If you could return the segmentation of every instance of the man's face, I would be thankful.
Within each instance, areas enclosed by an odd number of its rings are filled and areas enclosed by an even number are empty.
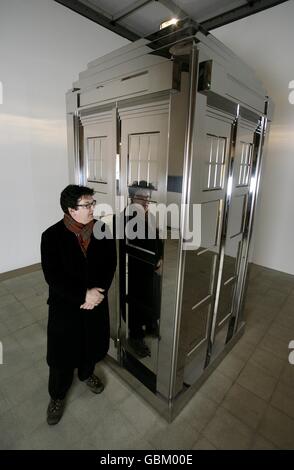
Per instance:
[[[144,195],[135,195],[135,196],[132,202],[135,204],[140,204],[144,209],[145,213],[147,213],[149,206],[150,200],[150,196]]]
[[[86,224],[93,220],[94,206],[93,202],[94,200],[92,196],[91,196],[85,195],[87,196],[83,196],[78,200],[78,204],[76,208],[76,209],[69,208],[69,212],[72,218],[76,221],[85,225]]]

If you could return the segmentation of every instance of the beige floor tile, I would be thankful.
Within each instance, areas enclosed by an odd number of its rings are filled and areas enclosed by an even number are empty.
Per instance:
[[[0,321],[0,340],[1,340],[5,337],[10,334],[10,332],[8,328],[4,323]]]
[[[46,412],[49,401],[49,397],[48,392],[46,387],[42,387],[33,396],[28,398],[13,408],[15,414],[18,422],[19,428],[24,436],[27,436],[34,432],[39,426],[46,422]]]
[[[156,450],[174,449],[191,449],[196,442],[199,435],[199,432],[192,428],[189,423],[179,423],[175,421],[171,423],[166,425],[167,426],[159,431],[152,432],[152,430],[144,436]]]
[[[43,379],[46,383],[48,382],[49,372],[49,368],[45,359],[43,358],[42,358],[35,362],[34,361],[33,367],[36,371],[38,376]]]
[[[285,360],[288,356],[288,342],[280,339],[275,336],[269,335],[271,334],[266,334],[266,335],[262,340],[259,345],[259,347],[268,351],[269,351],[269,353],[274,355],[283,360]]]
[[[85,431],[81,424],[65,411],[65,412],[61,420],[57,425],[49,426],[45,421],[31,434],[27,438],[27,444],[34,450],[72,450],[77,442],[85,435]]]
[[[265,372],[274,377],[279,378],[286,363],[281,359],[269,353],[270,351],[259,348],[257,348],[254,352],[249,361],[250,364],[255,364],[262,368]]]
[[[22,370],[27,369],[31,366],[32,360],[30,356],[11,335],[8,335],[2,339],[3,353],[3,363],[0,367],[0,386],[3,390],[3,383],[10,377],[14,376],[19,375]]]
[[[74,448],[77,450],[101,450],[101,449],[106,451],[110,449],[121,450],[141,450],[150,451],[154,450],[150,443],[149,443],[143,439],[133,438],[120,440],[113,448],[112,443],[108,449],[107,445],[104,440],[98,443],[98,448],[95,444],[95,439],[91,436],[87,436],[80,442],[76,443]]]
[[[272,289],[267,292],[266,295],[259,293],[248,296],[246,301],[246,305],[252,307],[258,306],[268,310],[270,312],[281,308],[287,297],[287,294],[278,290]]]
[[[150,450],[154,450],[151,444],[143,438],[139,439],[136,439],[128,443],[127,441],[125,444],[124,449],[127,450]]]
[[[48,295],[42,294],[44,295],[39,295],[35,293],[35,294],[27,298],[26,298],[21,301],[25,308],[30,309],[46,304]]]
[[[249,281],[247,294],[248,294],[249,298],[252,295],[259,294],[263,295],[264,294],[270,289],[272,285],[271,281],[267,280],[263,280],[263,279],[258,278],[253,281]]]
[[[23,287],[16,288],[13,290],[13,294],[16,298],[17,300],[21,301],[28,298],[36,295],[36,293],[34,289],[32,287],[22,286]]]
[[[251,280],[257,277],[263,269],[264,268],[258,265],[253,263],[249,263],[248,269],[249,275],[249,279]]]
[[[0,436],[0,450],[4,450],[8,449],[12,446],[14,442],[23,438],[23,434],[20,429],[17,419],[13,410],[9,410],[4,413],[0,415],[0,427],[1,431]]]
[[[294,332],[294,317],[293,312],[290,318],[288,318],[284,315],[283,317],[277,317],[276,320],[276,324],[281,326],[282,327],[287,329],[292,332],[293,330]],[[294,337],[290,338],[293,339],[294,339]],[[294,336],[293,334],[292,336]]]
[[[248,340],[247,340],[244,335],[236,344],[232,349],[232,353],[237,357],[244,362],[248,360],[253,353],[256,348],[256,344],[253,343]]]
[[[5,320],[9,319],[12,315],[23,312],[25,311],[25,307],[18,301],[15,299],[14,301],[10,303],[3,306],[0,306],[0,317],[1,321],[5,322]]]
[[[137,396],[131,393],[124,401],[120,402],[118,408],[120,411],[126,418],[137,432],[139,436],[144,435],[150,431],[154,432],[161,429],[165,428],[166,422],[153,410],[151,408],[142,398]]]
[[[282,293],[289,294],[293,291],[294,287],[293,275],[290,279],[290,277],[288,278],[286,277],[282,279],[276,279],[275,277],[271,283],[271,289],[273,288],[278,291]]]
[[[11,450],[34,450],[33,447],[33,445],[30,439],[30,435],[26,437],[12,442],[8,449]]]
[[[197,440],[195,444],[192,448],[192,450],[216,450],[216,447],[205,438],[204,436],[200,435],[199,439]]]
[[[176,418],[176,422],[179,422],[183,424],[187,422],[194,428],[198,431],[202,430],[213,416],[219,404],[209,398],[199,390],[180,413],[178,417]]]
[[[33,288],[36,294],[37,293],[39,295],[47,295],[47,297],[49,293],[49,289],[47,283],[43,282],[39,282],[35,284],[34,284]]]
[[[95,371],[105,384],[106,391],[110,402],[115,405],[117,405],[129,396],[132,392],[130,387],[125,383],[123,381],[120,377],[116,375],[106,363],[102,361],[96,366]]]
[[[280,271],[275,270],[273,269],[260,266],[257,265],[260,270],[259,269],[259,274],[262,279],[268,279],[272,281],[282,281],[290,279],[293,279],[293,276]]]
[[[267,410],[260,425],[259,429],[259,433],[267,439],[275,444],[278,448],[283,449],[294,449],[294,420],[290,418],[283,413],[276,409],[270,406]]]
[[[277,382],[277,379],[266,372],[259,366],[252,363],[248,363],[238,378],[237,383],[248,390],[252,392],[256,395],[264,400],[269,400],[272,395]]]
[[[6,412],[11,409],[11,405],[6,397],[0,392],[0,415],[4,414]]]
[[[37,322],[33,324],[28,326],[15,332],[13,336],[19,343],[24,350],[29,353],[33,361],[37,360],[45,356],[46,350],[46,337],[42,328]]]
[[[12,294],[8,293],[9,294],[5,294],[1,296],[0,297],[0,308],[5,308],[7,306],[16,302],[16,298]]]
[[[89,436],[88,441],[95,449],[125,449],[138,440],[138,435],[134,428],[119,410],[112,409],[110,413],[104,413],[101,417],[95,428]]]
[[[108,399],[106,389],[102,394],[95,395],[89,391],[84,392],[72,401],[67,401],[67,413],[74,417],[84,428],[87,434],[92,433],[106,417],[112,414],[114,410],[114,408],[111,404]]]
[[[268,334],[281,340],[287,344],[288,344],[290,340],[294,339],[294,334],[293,330],[288,328],[288,327],[273,323],[268,331]]]
[[[286,363],[284,367],[283,371],[281,375],[280,380],[282,382],[286,385],[290,387],[294,390],[294,365],[292,364]]]
[[[244,315],[246,321],[248,325],[253,327],[265,330],[269,328],[271,324],[277,316],[277,308],[275,307],[271,309],[265,308],[257,304],[253,304],[250,308],[246,305]]]
[[[30,309],[30,312],[34,319],[38,321],[39,320],[46,318],[47,321],[48,313],[48,306],[49,305],[45,304]]]
[[[207,380],[200,388],[201,394],[213,401],[220,404],[224,397],[234,381],[226,376],[215,370],[211,376]]]
[[[6,287],[1,283],[0,284],[0,296],[6,295],[9,294],[9,293]]]
[[[219,407],[215,415],[205,428],[202,433],[217,449],[248,449],[253,435],[254,431],[228,412],[223,407]]]
[[[293,314],[294,308],[291,303],[291,305],[285,304],[278,314],[277,315],[275,321],[275,323],[284,327],[289,328],[293,331],[294,327],[294,316]]]
[[[271,405],[275,407],[293,419],[294,419],[294,391],[293,387],[289,387],[281,382],[277,386],[271,400]]]
[[[294,306],[294,289],[293,289],[287,298],[285,304],[282,306],[284,307],[288,306],[293,308]]]
[[[46,384],[43,379],[38,376],[36,371],[31,365],[31,367],[9,377],[1,383],[1,389],[3,394],[8,400],[12,405],[17,405],[28,399],[32,399],[42,393],[42,390],[46,389]]]
[[[269,327],[267,326],[262,325],[254,323],[253,324],[247,325],[245,330],[244,337],[247,341],[255,345],[259,345],[258,344],[262,339],[265,335]]]
[[[267,292],[266,296],[264,296],[262,304],[264,306],[272,308],[273,307],[281,308],[281,307],[286,300],[288,295],[288,293],[287,292],[283,292],[277,289],[272,288]]]
[[[48,320],[47,315],[46,317],[39,320],[37,322],[41,327],[43,330],[45,335],[47,335],[47,330]]]
[[[275,450],[277,449],[275,445],[271,442],[259,434],[256,434],[253,438],[250,447],[251,450]]]
[[[8,330],[12,333],[21,329],[27,326],[32,325],[35,321],[30,311],[29,311],[22,306],[20,306],[16,312],[10,313],[6,316],[2,318],[3,323],[4,323]]]
[[[217,368],[216,370],[222,374],[233,380],[235,380],[238,376],[245,365],[245,361],[233,354],[233,352],[230,352],[223,360]]]
[[[92,443],[89,442],[89,436],[88,434],[85,436],[81,437],[81,439],[76,442],[73,447],[75,451],[76,450],[89,450],[93,451],[96,450]]]
[[[263,400],[255,395],[255,394],[240,386],[236,382],[229,391],[222,403],[222,407],[226,408],[230,413],[239,419],[244,423],[253,428],[257,428],[258,425],[267,407],[267,403]]]

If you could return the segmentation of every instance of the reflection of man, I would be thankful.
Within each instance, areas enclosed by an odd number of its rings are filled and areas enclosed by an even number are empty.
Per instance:
[[[147,336],[159,337],[159,328],[158,324],[160,311],[160,296],[161,284],[160,267],[162,262],[163,250],[163,245],[156,228],[155,220],[152,219],[148,211],[153,186],[145,181],[140,181],[139,183],[135,182],[129,189],[129,195],[131,200],[131,204],[125,211],[127,243],[130,247],[135,247],[135,251],[128,249],[128,296],[127,294],[128,307],[129,345],[136,355],[143,357],[150,355],[150,351],[144,339]],[[136,222],[137,234],[135,227],[132,226],[132,218]],[[134,233],[130,234],[130,226],[134,229]],[[143,226],[143,234],[141,232]]]
[[[51,398],[47,412],[47,424],[56,424],[62,416],[64,408],[66,394],[72,383],[74,369],[78,367],[78,376],[81,381],[85,381],[92,392],[99,393],[103,391],[104,385],[94,373],[95,364],[106,355],[109,345],[109,321],[107,293],[112,281],[116,265],[116,254],[114,241],[106,238],[98,240],[93,236],[93,211],[96,202],[93,198],[94,191],[86,187],[74,185],[69,185],[62,191],[60,199],[61,206],[64,212],[64,218],[46,230],[42,235],[41,250],[42,266],[46,280],[49,285],[49,314],[47,334],[47,362],[49,366],[49,393]]]

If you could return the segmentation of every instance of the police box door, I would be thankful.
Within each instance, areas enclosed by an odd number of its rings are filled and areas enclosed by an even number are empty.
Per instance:
[[[163,260],[163,244],[155,220],[148,214],[152,205],[165,202],[167,178],[166,174],[168,141],[168,127],[169,103],[165,99],[119,108],[119,116],[121,128],[120,169],[120,192],[124,199],[124,208],[122,212],[125,227],[138,229],[141,220],[145,232],[142,238],[140,235],[131,237],[129,233],[125,233],[124,239],[120,241],[120,301],[121,327],[120,331],[122,352],[122,360],[125,366],[150,388],[154,390],[157,365],[157,356],[158,342],[160,335],[160,317],[161,275]],[[137,216],[136,226],[131,224]]]

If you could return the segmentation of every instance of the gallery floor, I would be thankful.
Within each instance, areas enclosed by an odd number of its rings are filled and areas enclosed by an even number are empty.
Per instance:
[[[97,367],[97,372],[106,382],[105,391],[100,395],[93,395],[85,385],[76,379],[70,391],[64,416],[58,425],[49,427],[46,422],[46,410],[48,402],[47,381],[48,368],[45,362],[47,310],[47,289],[41,270],[0,281],[0,340],[3,346],[3,363],[0,367],[0,449],[226,449],[294,449],[294,366],[289,363],[289,343],[294,337],[294,276],[267,269],[254,265],[251,270],[246,309],[247,326],[245,334],[173,423],[168,424],[139,397],[104,363]]]

